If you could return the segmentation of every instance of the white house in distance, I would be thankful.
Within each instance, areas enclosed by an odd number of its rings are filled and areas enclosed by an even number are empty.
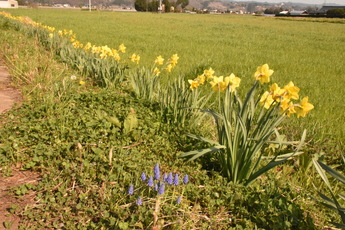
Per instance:
[[[18,2],[14,0],[0,0],[0,8],[18,8]]]

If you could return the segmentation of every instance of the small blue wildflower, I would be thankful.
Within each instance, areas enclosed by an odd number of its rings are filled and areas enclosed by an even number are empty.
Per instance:
[[[143,172],[141,176],[142,181],[146,181],[147,177],[146,179],[146,174]]]
[[[163,181],[165,181],[166,183],[168,176],[168,174],[166,173],[164,173],[163,177]]]
[[[180,197],[179,195],[176,201],[178,205],[179,204],[180,204],[182,199],[181,195]]]
[[[158,183],[155,183],[154,186],[154,190],[157,191],[158,191]]]
[[[136,199],[136,203],[138,206],[142,205],[142,201],[141,197],[138,197],[137,201]]]
[[[160,178],[160,172],[159,165],[157,162],[154,168],[154,176],[156,180],[159,180]]]
[[[165,184],[163,183],[161,183],[159,187],[158,194],[159,195],[163,195],[165,191]]]
[[[148,181],[148,185],[149,187],[153,187],[154,183],[153,181],[153,177],[151,176],[150,176]]]
[[[131,195],[134,193],[134,186],[131,184],[128,190],[128,194]]]
[[[187,174],[186,174],[183,179],[183,183],[186,184],[189,182],[189,178]]]
[[[173,177],[172,172],[170,172],[166,181],[169,185],[172,185],[173,183]]]
[[[173,184],[174,182],[174,184],[176,187],[179,183],[179,178],[177,173],[176,172],[174,179]]]

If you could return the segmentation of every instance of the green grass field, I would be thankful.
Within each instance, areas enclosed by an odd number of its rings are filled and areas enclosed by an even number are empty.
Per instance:
[[[216,75],[225,75],[232,72],[244,79],[242,83],[246,86],[252,84],[252,75],[258,65],[266,63],[275,71],[273,80],[281,84],[285,84],[292,81],[301,88],[304,96],[308,96],[315,108],[307,119],[294,120],[293,128],[307,127],[309,132],[309,139],[313,138],[317,141],[327,138],[333,139],[341,145],[344,143],[345,117],[343,99],[345,80],[345,45],[345,24],[304,21],[277,20],[271,17],[265,17],[222,15],[157,14],[147,13],[101,12],[84,12],[77,10],[18,9],[9,11],[14,15],[26,15],[38,22],[61,29],[71,29],[77,34],[77,38],[83,43],[90,42],[97,45],[107,45],[111,47],[116,47],[123,42],[127,47],[127,52],[140,54],[143,65],[150,65],[156,56],[161,55],[167,58],[176,52],[180,57],[178,68],[174,71],[183,75],[187,78],[193,78],[205,68],[210,67],[216,70]]]

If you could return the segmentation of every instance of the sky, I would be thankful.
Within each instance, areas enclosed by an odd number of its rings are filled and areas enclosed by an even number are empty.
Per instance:
[[[345,0],[254,0],[252,1],[260,2],[277,3],[284,2],[301,3],[314,4],[318,5],[326,3],[325,5],[332,5],[332,3],[340,5],[345,5]],[[239,2],[242,0],[240,0],[235,0]],[[247,0],[243,0],[244,1],[249,1]]]

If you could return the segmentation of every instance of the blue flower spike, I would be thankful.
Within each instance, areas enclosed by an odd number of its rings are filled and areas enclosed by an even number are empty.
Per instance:
[[[160,172],[159,165],[157,162],[154,168],[154,176],[156,180],[159,180],[160,178]]]
[[[186,174],[183,179],[183,183],[186,184],[189,182],[189,178],[187,174]]]
[[[146,181],[147,178],[145,173],[143,172],[141,176],[142,181]]]
[[[153,187],[154,183],[153,181],[153,177],[151,176],[150,176],[148,181],[148,185],[149,187]]]
[[[161,183],[159,187],[158,194],[159,195],[163,195],[165,191],[165,184],[163,183]]]
[[[138,206],[142,205],[142,198],[140,197],[138,197],[137,201],[136,199],[136,203]]]
[[[163,176],[163,181],[167,182],[168,176],[167,172],[166,174],[165,172]]]
[[[173,183],[173,177],[172,172],[170,172],[166,181],[169,185],[172,185]]]
[[[177,172],[174,177],[174,181],[173,182],[176,187],[179,183],[179,178]]]
[[[128,190],[128,194],[131,195],[133,195],[134,191],[134,186],[131,184]]]

